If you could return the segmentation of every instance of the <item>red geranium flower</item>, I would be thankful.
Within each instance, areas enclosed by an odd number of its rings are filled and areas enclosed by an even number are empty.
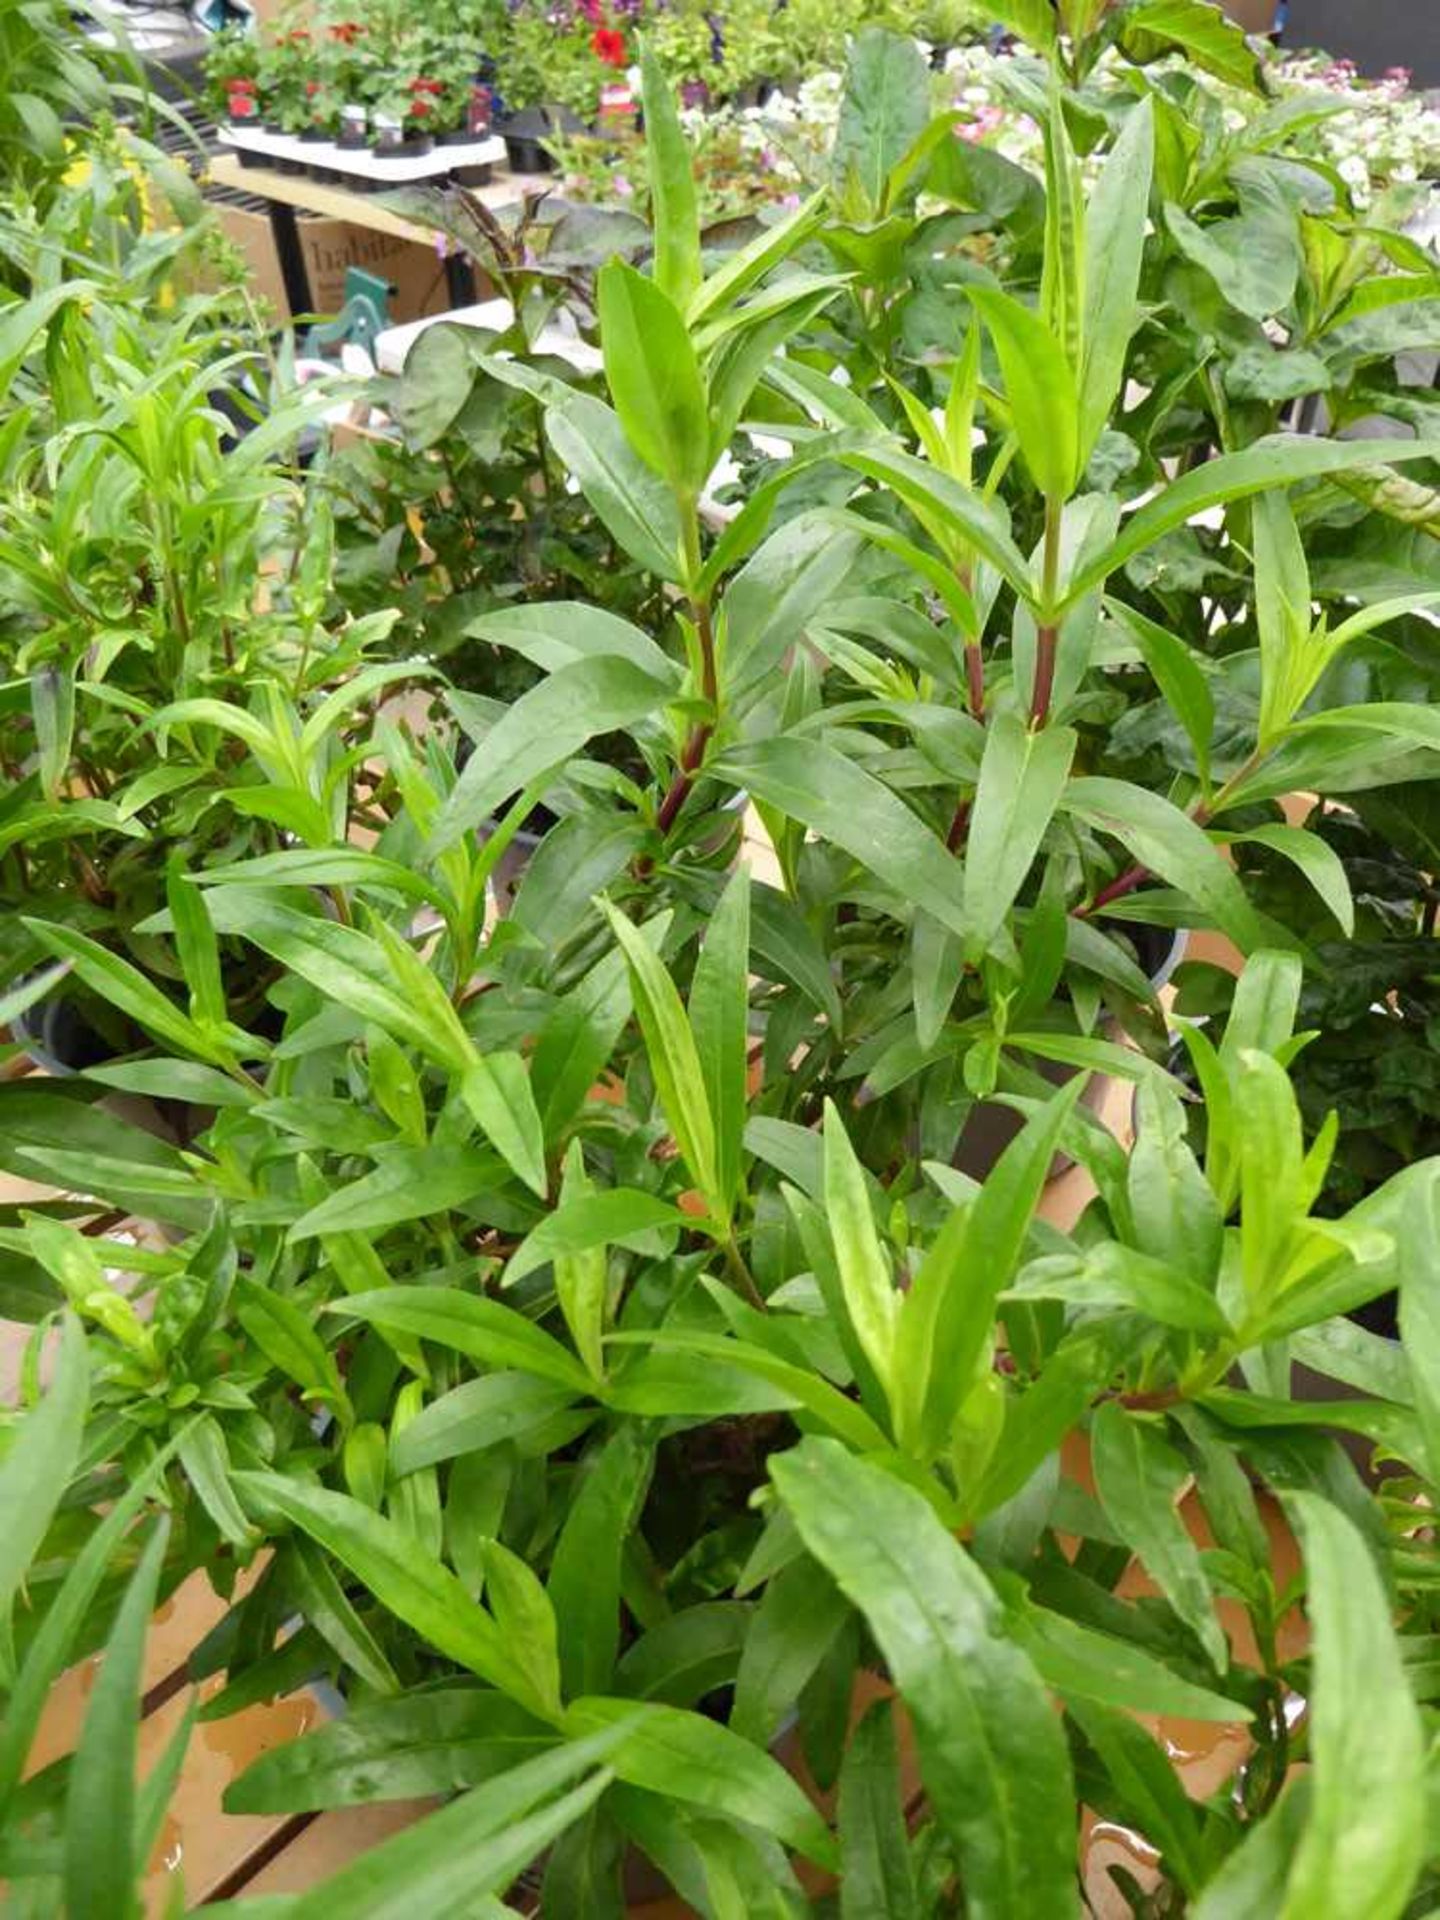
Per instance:
[[[624,35],[615,28],[598,28],[590,41],[591,50],[606,64],[619,68],[628,65],[628,55]]]
[[[422,96],[413,97],[408,110],[410,117],[421,118],[429,116],[433,110],[431,102]]]

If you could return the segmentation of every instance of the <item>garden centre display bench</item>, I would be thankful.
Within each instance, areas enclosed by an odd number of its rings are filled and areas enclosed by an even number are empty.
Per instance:
[[[469,265],[462,255],[450,249],[438,229],[380,205],[371,194],[264,167],[242,166],[237,149],[228,142],[225,150],[212,155],[208,174],[212,184],[263,199],[267,204],[287,298],[293,315],[315,311],[296,219],[301,212],[347,222],[399,239],[442,249],[452,305],[459,307],[475,301],[475,287]],[[519,202],[527,190],[541,190],[554,184],[553,176],[528,176],[499,172],[489,184],[469,190],[492,210]],[[442,165],[447,168],[463,163],[453,156],[473,151],[469,148],[450,148]],[[397,177],[393,183],[399,187],[416,182]],[[503,142],[491,143],[503,153]],[[287,149],[300,143],[285,142]]]

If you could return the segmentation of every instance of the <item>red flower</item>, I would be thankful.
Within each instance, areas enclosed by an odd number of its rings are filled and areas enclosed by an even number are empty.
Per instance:
[[[438,95],[444,92],[444,83],[432,78],[419,77],[409,82],[409,89],[412,94],[421,94]]]
[[[256,91],[256,83],[253,79],[241,77],[235,77],[226,82],[227,93],[247,95],[252,94]]]
[[[408,111],[410,116],[419,119],[429,116],[433,110],[432,103],[427,99],[421,96],[412,98]]]
[[[305,90],[307,95],[314,95],[320,91],[320,81],[312,80],[306,83]]]
[[[590,42],[591,49],[602,62],[617,68],[628,65],[628,56],[624,34],[615,29],[602,27],[596,30]]]

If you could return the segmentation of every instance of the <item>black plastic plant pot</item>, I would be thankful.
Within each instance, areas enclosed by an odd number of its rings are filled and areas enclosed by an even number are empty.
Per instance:
[[[548,149],[537,138],[519,137],[506,133],[505,140],[508,167],[515,174],[542,174],[554,171],[555,163]]]
[[[491,163],[483,163],[474,165],[459,166],[451,170],[449,177],[455,184],[469,188],[481,187],[491,183],[493,176],[493,169]]]
[[[61,994],[51,994],[12,1020],[10,1032],[14,1040],[43,1071],[54,1077],[70,1077],[114,1059],[119,1049],[96,1030],[78,1004]]]

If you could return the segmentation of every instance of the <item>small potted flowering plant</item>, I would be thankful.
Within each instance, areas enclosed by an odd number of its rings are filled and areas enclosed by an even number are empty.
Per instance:
[[[503,125],[512,169],[517,172],[549,172],[555,162],[546,142],[558,132],[580,131],[600,114],[605,89],[614,87],[632,63],[636,50],[627,28],[629,14],[623,6],[607,6],[603,0],[513,0],[508,29],[497,55],[497,84],[507,114]]]
[[[373,151],[380,158],[418,157],[432,150],[435,118],[435,96],[431,89],[433,84],[421,78],[411,78],[391,88],[377,101],[371,117]]]
[[[357,150],[368,146],[374,61],[369,30],[363,21],[347,18],[331,22],[326,29],[324,60],[328,88],[336,103],[334,122],[336,142],[343,148]]]
[[[260,50],[253,33],[231,28],[217,35],[207,54],[205,68],[211,106],[218,117],[222,114],[234,123],[256,123],[261,115],[258,82]]]

